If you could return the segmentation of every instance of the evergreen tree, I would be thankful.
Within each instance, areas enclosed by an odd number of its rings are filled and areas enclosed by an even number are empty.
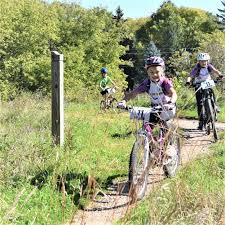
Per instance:
[[[224,9],[218,9],[218,11],[222,14],[219,15],[218,13],[217,16],[219,18],[219,22],[218,22],[222,27],[223,30],[225,27],[225,1],[221,1],[222,5],[223,3]]]
[[[156,56],[161,56],[160,50],[157,48],[154,42],[154,41],[151,40],[149,44],[146,49],[145,53],[144,54],[144,58],[146,59],[147,57]]]
[[[112,19],[115,19],[117,23],[123,19],[124,18],[122,18],[124,14],[122,9],[121,9],[119,5],[116,10],[116,15],[112,17],[114,18]]]

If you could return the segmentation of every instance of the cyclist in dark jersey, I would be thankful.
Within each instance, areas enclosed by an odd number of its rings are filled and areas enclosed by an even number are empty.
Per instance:
[[[196,95],[197,110],[199,119],[199,122],[198,129],[202,130],[203,128],[203,120],[201,110],[202,112],[202,102],[201,104],[202,98],[202,93],[200,89],[199,88],[202,82],[206,81],[207,80],[211,80],[211,73],[213,73],[220,77],[223,77],[222,73],[218,70],[211,64],[209,63],[210,57],[208,53],[200,53],[199,55],[198,53],[197,59],[198,63],[196,65],[192,70],[189,77],[188,76],[186,84],[190,86],[191,80],[194,85],[195,85]],[[216,111],[218,112],[220,111],[218,106],[216,104]],[[213,91],[213,93],[215,101],[216,102],[215,96]]]

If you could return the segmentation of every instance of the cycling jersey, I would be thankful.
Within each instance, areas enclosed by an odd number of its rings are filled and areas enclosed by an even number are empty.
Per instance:
[[[166,104],[167,103],[172,99],[164,93],[163,90],[162,85],[161,87],[160,83],[150,82],[149,90],[148,92],[150,96],[150,100],[152,105]]]
[[[151,103],[153,105],[161,104],[165,104],[169,102],[171,99],[168,95],[169,90],[173,87],[172,83],[169,79],[165,77],[161,77],[159,81],[158,82],[154,82],[149,79],[145,79],[138,87],[133,90],[133,92],[137,94],[146,92],[149,94]]]
[[[193,69],[190,74],[191,77],[194,78],[194,83],[200,83],[208,79],[211,79],[211,75],[210,74],[215,68],[212,66],[214,65],[208,64],[207,67],[201,67],[199,63],[193,68]]]
[[[100,82],[100,88],[103,90],[107,89],[105,88],[109,88],[108,85],[108,84],[112,82],[109,76],[107,76],[103,78]]]

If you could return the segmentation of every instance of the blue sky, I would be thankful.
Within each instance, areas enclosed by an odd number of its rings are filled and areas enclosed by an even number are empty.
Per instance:
[[[115,12],[115,10],[120,4],[120,6],[124,13],[124,17],[129,17],[134,18],[145,17],[150,15],[157,10],[164,1],[165,0],[75,0],[74,2],[80,3],[83,7],[87,8],[91,8],[97,6],[101,6],[105,8],[110,11]],[[199,8],[213,13],[214,14],[219,13],[217,8],[222,9],[224,9],[223,4],[222,6],[221,0],[172,0],[172,1],[175,5],[179,7],[182,6],[188,7]],[[70,3],[74,1],[70,0]]]

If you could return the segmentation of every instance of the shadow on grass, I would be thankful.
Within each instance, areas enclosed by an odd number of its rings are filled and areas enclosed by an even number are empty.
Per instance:
[[[198,120],[198,117],[196,116],[184,115],[180,115],[177,117],[181,119],[192,120]]]
[[[114,138],[126,138],[130,136],[131,134],[132,136],[132,131],[130,131],[128,132],[120,134],[122,133],[117,133],[110,135]]]
[[[105,185],[106,187],[110,185],[114,185],[120,181],[122,180],[120,179],[127,179],[127,174],[118,174],[110,176],[106,179]]]
[[[45,184],[47,183],[48,179],[48,177],[52,175],[53,171],[53,169],[47,169],[43,171],[42,171],[37,174],[31,179],[30,184],[37,187],[39,189],[41,189],[44,185]]]
[[[64,174],[59,175],[55,175],[56,177],[56,187],[57,191],[61,192],[62,195],[70,197],[75,205],[79,208],[85,210],[91,211],[100,210],[107,210],[115,208],[119,208],[129,203],[129,201],[127,202],[108,207],[97,208],[90,209],[86,209],[87,204],[90,199],[97,201],[93,197],[97,197],[96,192],[98,196],[105,192],[103,191],[107,189],[107,196],[111,196],[115,195],[116,197],[121,196],[128,197],[129,187],[127,179],[127,174],[119,174],[113,175],[108,177],[104,183],[104,186],[100,187],[100,181],[93,178],[89,176],[86,172],[80,173],[69,172]],[[31,184],[35,186],[40,190],[49,180],[50,177],[53,176],[53,169],[48,169],[43,171],[42,171],[35,176],[31,180]],[[98,191],[103,189],[104,190],[99,192]]]
[[[76,206],[82,207],[84,206],[80,205],[80,201],[81,197],[85,196],[89,192],[89,188],[94,188],[88,186],[89,184],[89,178],[86,172],[82,173],[78,173],[71,172],[59,175],[55,175],[56,177],[56,189],[63,194],[68,196],[69,195]],[[45,170],[40,172],[31,179],[30,183],[35,186],[40,190],[45,184],[49,182],[49,177],[53,175],[53,169],[47,169]]]

